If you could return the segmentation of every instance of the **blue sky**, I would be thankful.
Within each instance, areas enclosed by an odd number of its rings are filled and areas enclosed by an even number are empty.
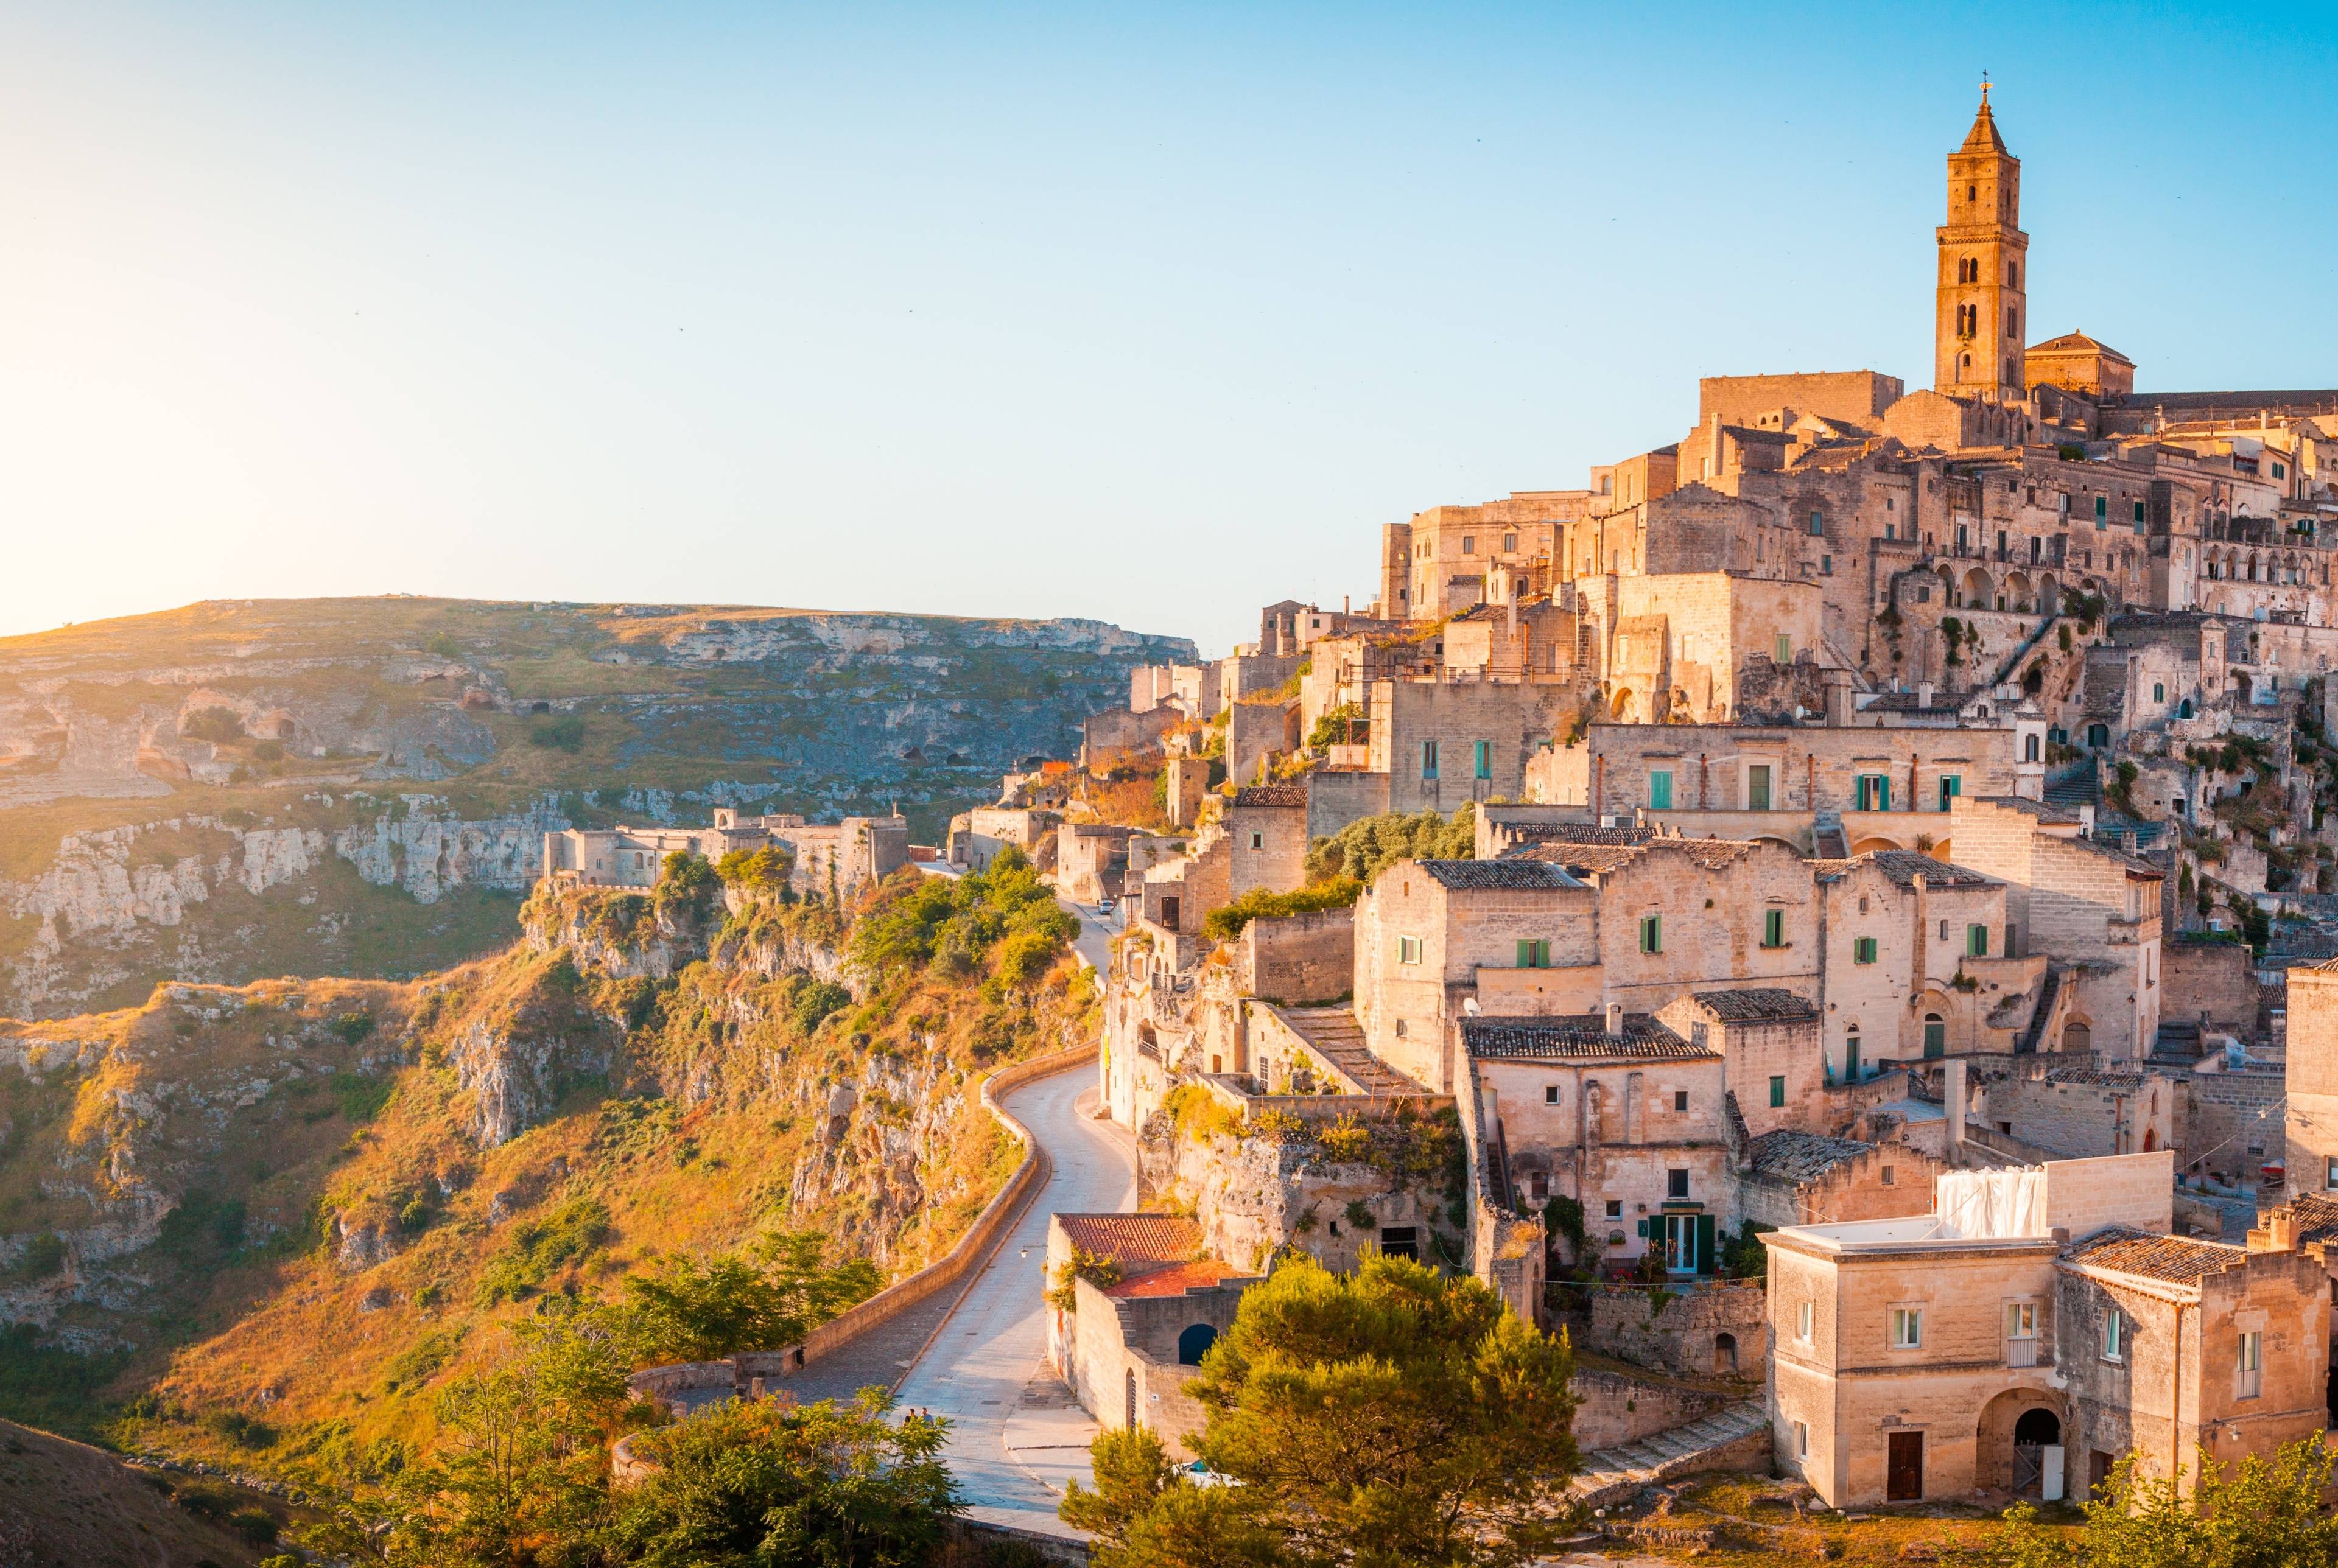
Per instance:
[[[1868,367],[1929,380],[1932,225],[1983,68],[2024,181],[2036,337],[2082,327],[2137,358],[2140,388],[2338,385],[2338,311],[2325,299],[2338,198],[2319,148],[2338,95],[2327,13],[2266,6],[1174,8],[320,5],[0,5],[0,632],[134,612],[205,597],[408,592],[491,597],[753,603],[955,613],[1093,616],[1224,648],[1271,599],[1370,594],[1378,527],[1426,505],[1583,483],[1585,469],[1683,435],[1700,374]]]

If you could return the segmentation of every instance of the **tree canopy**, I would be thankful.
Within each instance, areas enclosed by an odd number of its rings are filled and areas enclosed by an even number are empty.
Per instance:
[[[1097,1533],[1101,1568],[1283,1562],[1324,1568],[1523,1563],[1550,1547],[1565,1520],[1564,1488],[1578,1464],[1571,1432],[1571,1356],[1566,1345],[1527,1325],[1480,1282],[1375,1253],[1347,1277],[1295,1258],[1243,1296],[1233,1327],[1215,1343],[1189,1388],[1207,1410],[1205,1428],[1193,1445],[1209,1470],[1234,1485],[1198,1487],[1139,1437],[1110,1433],[1095,1444],[1096,1490],[1075,1489],[1063,1506],[1065,1519]]]
[[[2008,1568],[2332,1568],[2338,1563],[2338,1519],[2323,1509],[2321,1500],[2338,1455],[2317,1433],[2282,1448],[2272,1460],[2252,1455],[2231,1467],[2198,1450],[2195,1461],[2197,1485],[2187,1499],[2166,1478],[2139,1475],[2133,1453],[2118,1461],[2084,1508],[2086,1526],[2075,1534],[2044,1524],[2034,1506],[2023,1503],[2007,1511],[2001,1545]]]
[[[712,1360],[743,1350],[775,1349],[792,1343],[841,1311],[875,1293],[883,1279],[875,1265],[862,1257],[830,1265],[826,1260],[827,1238],[816,1232],[791,1232],[767,1239],[744,1250],[718,1253],[705,1259],[671,1259],[655,1273],[630,1275],[624,1282],[623,1332],[634,1359],[643,1364]]]
[[[907,870],[884,882],[854,922],[848,952],[862,971],[881,980],[929,966],[951,976],[969,975],[989,965],[994,975],[1018,987],[1036,982],[1079,931],[1078,917],[1061,907],[1024,854],[1010,846],[985,870],[953,879]]]
[[[1415,814],[1390,813],[1358,819],[1331,836],[1315,841],[1306,854],[1306,871],[1311,883],[1345,877],[1367,885],[1386,867],[1402,859],[1475,858],[1476,813],[1474,804],[1465,803],[1449,821],[1432,809]]]

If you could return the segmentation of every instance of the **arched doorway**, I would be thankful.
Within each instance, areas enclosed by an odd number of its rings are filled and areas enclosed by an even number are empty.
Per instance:
[[[2068,1491],[2059,1456],[2048,1451],[2058,1449],[2063,1443],[2063,1418],[2058,1396],[2040,1388],[2010,1388],[2000,1393],[1983,1406],[1976,1430],[1975,1480],[1979,1486],[2000,1489],[2030,1498],[2043,1498],[2049,1489],[2058,1497]]]
[[[1714,1356],[1714,1370],[1716,1375],[1734,1376],[1738,1369],[1738,1345],[1734,1336],[1725,1331],[1715,1335]]]
[[[1929,1012],[1924,1017],[1921,1054],[1928,1059],[1943,1056],[1945,1053],[1945,1020],[1941,1014]]]
[[[2065,1054],[2083,1054],[2091,1052],[2091,1029],[2084,1021],[2073,1019],[2067,1024],[2062,1034],[2060,1049]]]
[[[1199,1366],[1217,1337],[1217,1330],[1207,1323],[1198,1323],[1187,1327],[1180,1334],[1178,1340],[1178,1361],[1180,1365]]]

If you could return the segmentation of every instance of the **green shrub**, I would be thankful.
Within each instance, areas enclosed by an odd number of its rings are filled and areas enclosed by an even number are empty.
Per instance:
[[[1231,904],[1209,912],[1203,922],[1205,934],[1219,941],[1234,941],[1252,919],[1279,917],[1353,906],[1361,891],[1362,883],[1344,876],[1287,893],[1276,893],[1255,887]]]
[[[1464,804],[1449,822],[1432,809],[1410,816],[1390,813],[1358,819],[1331,837],[1315,840],[1306,855],[1306,871],[1311,883],[1345,877],[1367,885],[1387,866],[1404,859],[1473,858],[1475,841],[1475,805]]]
[[[67,1254],[66,1245],[54,1231],[44,1231],[31,1238],[24,1250],[7,1268],[3,1277],[16,1282],[31,1282],[47,1279],[57,1273],[64,1266]]]
[[[180,726],[181,733],[185,737],[215,744],[232,744],[245,739],[246,733],[241,717],[232,710],[219,706],[210,706],[198,710],[182,720]]]
[[[336,1072],[328,1078],[327,1086],[341,1115],[355,1125],[371,1122],[384,1109],[395,1090],[395,1082],[387,1076],[371,1077],[351,1073]]]
[[[585,722],[580,715],[566,714],[530,726],[526,738],[530,744],[542,749],[561,750],[574,754],[581,750],[585,732]]]
[[[610,1235],[610,1213],[604,1204],[591,1197],[574,1198],[549,1215],[518,1224],[509,1242],[483,1272],[476,1297],[482,1307],[525,1298],[561,1266],[600,1247]]]
[[[338,1015],[330,1025],[331,1032],[348,1044],[356,1045],[370,1035],[376,1028],[376,1022],[370,1013],[356,1011]]]

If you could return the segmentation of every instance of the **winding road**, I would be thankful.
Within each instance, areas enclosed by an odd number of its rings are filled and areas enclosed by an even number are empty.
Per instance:
[[[1052,1174],[990,1257],[958,1292],[945,1291],[808,1366],[788,1380],[798,1399],[848,1398],[860,1387],[896,1385],[898,1407],[925,1409],[951,1422],[946,1455],[973,1518],[1048,1534],[1072,1535],[1055,1510],[1068,1480],[1089,1481],[1088,1445],[1098,1429],[1045,1362],[1045,1262],[1049,1217],[1054,1212],[1111,1212],[1133,1210],[1136,1195],[1136,1144],[1127,1131],[1096,1116],[1096,1074],[1091,1063],[1012,1090],[1000,1102],[1032,1135],[1052,1163]],[[1111,928],[1097,922],[1093,910],[1062,901],[1083,923],[1075,948],[1092,967],[1105,961]]]

